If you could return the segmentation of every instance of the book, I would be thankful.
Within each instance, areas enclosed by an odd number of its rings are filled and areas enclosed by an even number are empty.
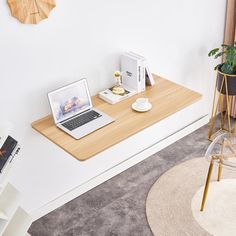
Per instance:
[[[1,173],[4,167],[8,161],[9,159],[10,161],[11,157],[13,158],[12,154],[14,150],[14,154],[16,154],[16,148],[18,143],[15,139],[10,136],[8,136],[3,144],[0,149],[0,173]]]
[[[145,91],[146,87],[145,89],[146,85],[145,78],[145,71],[146,59],[142,56],[136,53],[129,51],[128,54],[140,61],[140,66],[141,64],[139,73],[141,84],[140,82],[141,90],[141,91]]]
[[[143,65],[142,60],[134,56],[127,52],[128,53],[124,53],[121,57],[121,62],[122,80],[122,84],[123,84],[137,91],[138,93],[144,91],[145,89],[145,85],[143,82],[144,77]]]
[[[99,97],[107,102],[111,104],[114,104],[121,101],[126,99],[132,96],[137,93],[135,90],[131,89],[124,85],[125,86],[121,85],[124,87],[125,91],[126,92],[122,95],[117,95],[112,92],[112,88],[107,89],[101,92],[99,92]]]
[[[131,54],[141,59],[142,59],[144,70],[145,83],[148,85],[153,86],[155,83],[153,76],[149,68],[149,66],[147,60],[145,59],[146,58],[138,54],[133,52],[128,52]]]

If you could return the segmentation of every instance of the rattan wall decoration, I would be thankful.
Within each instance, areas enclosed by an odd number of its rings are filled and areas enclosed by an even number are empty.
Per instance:
[[[10,8],[12,15],[12,16],[16,17],[19,21],[25,24],[36,24],[38,23],[42,20],[48,17],[51,11],[56,5],[56,0],[8,0],[8,4]]]

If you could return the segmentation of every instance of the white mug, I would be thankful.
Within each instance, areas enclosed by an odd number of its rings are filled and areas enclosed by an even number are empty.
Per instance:
[[[149,101],[148,98],[138,98],[137,100],[136,98],[136,103],[139,108],[144,109],[148,106]]]

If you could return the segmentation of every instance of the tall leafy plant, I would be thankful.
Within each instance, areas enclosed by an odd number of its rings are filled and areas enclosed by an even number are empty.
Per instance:
[[[223,64],[222,65],[220,64],[215,67],[218,68],[223,72],[223,73],[230,74],[236,74],[236,43],[235,41],[233,45],[229,45],[223,44],[222,43],[221,48],[216,48],[210,51],[208,54],[209,57],[214,56],[215,60],[216,59],[220,57],[223,56],[224,60]],[[220,69],[219,67],[221,65]]]

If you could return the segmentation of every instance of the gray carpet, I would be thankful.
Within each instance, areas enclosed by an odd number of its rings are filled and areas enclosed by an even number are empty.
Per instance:
[[[146,198],[151,187],[155,182],[159,176],[172,167],[186,160],[198,157],[203,156],[206,149],[209,144],[207,137],[208,125],[203,127],[159,152],[153,155],[147,159],[88,192],[57,209],[33,223],[29,231],[32,236],[152,236],[152,233],[147,222],[145,210],[145,204]]]

